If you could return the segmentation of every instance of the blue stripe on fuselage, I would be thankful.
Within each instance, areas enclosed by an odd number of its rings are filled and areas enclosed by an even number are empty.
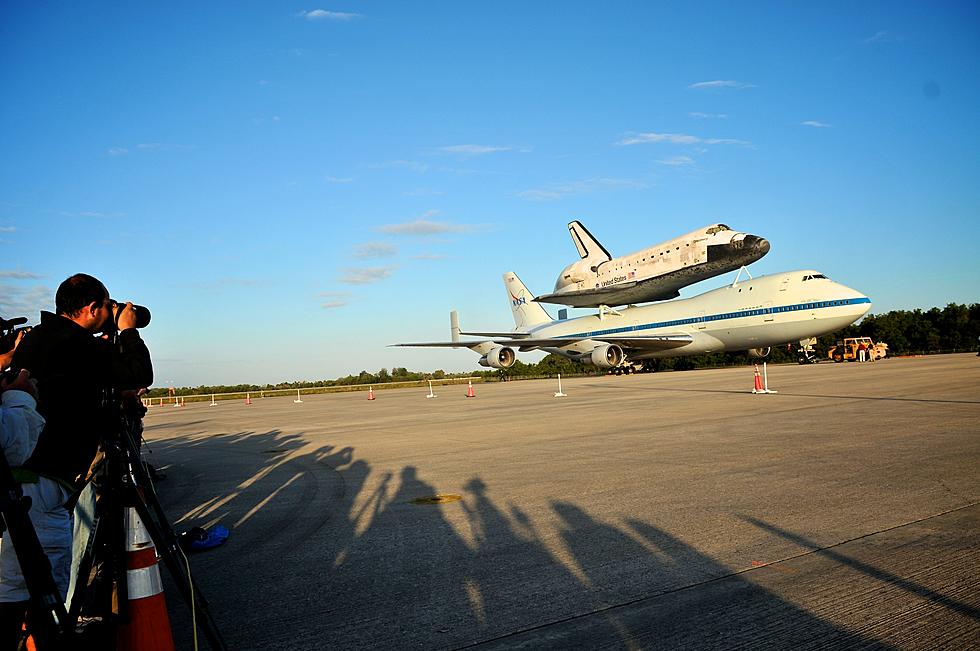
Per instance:
[[[659,322],[575,334],[557,335],[557,338],[567,338],[580,339],[606,335],[640,331],[665,327],[672,327],[704,322],[709,323],[753,316],[829,308],[855,304],[870,303],[870,297],[811,302],[767,308],[756,308],[724,313]]]

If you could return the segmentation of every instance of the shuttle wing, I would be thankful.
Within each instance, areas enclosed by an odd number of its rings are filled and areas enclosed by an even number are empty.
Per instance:
[[[661,279],[655,278],[638,281],[621,283],[603,288],[554,293],[535,297],[532,301],[544,303],[550,303],[580,307],[589,307],[601,304],[605,301],[609,304],[619,305],[629,303],[631,298],[630,291]],[[644,293],[635,297],[635,302],[659,301],[667,300],[678,297],[680,292],[671,288],[659,293]]]

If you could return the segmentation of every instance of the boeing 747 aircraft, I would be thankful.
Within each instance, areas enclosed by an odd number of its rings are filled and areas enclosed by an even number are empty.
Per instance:
[[[799,270],[740,280],[741,271],[732,284],[690,298],[643,306],[624,308],[616,312],[555,321],[532,299],[533,295],[513,272],[504,273],[503,278],[516,327],[512,332],[461,332],[455,311],[451,315],[451,342],[394,344],[400,346],[468,348],[481,356],[480,365],[493,368],[509,368],[516,360],[516,352],[542,350],[603,368],[615,368],[657,358],[730,351],[747,351],[751,356],[765,357],[772,346],[795,341],[803,342],[849,325],[871,310],[869,298],[812,270]],[[470,341],[461,340],[460,335],[481,337]]]

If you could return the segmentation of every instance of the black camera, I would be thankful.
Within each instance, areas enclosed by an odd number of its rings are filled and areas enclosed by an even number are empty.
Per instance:
[[[11,367],[6,370],[1,372],[0,373],[0,385],[4,382],[9,384],[16,380],[21,370]]]
[[[14,327],[26,323],[28,319],[25,317],[21,317],[8,320],[0,319],[0,354],[10,351],[13,347],[20,332],[25,332],[30,330],[30,326],[20,327]]]
[[[151,319],[151,314],[147,307],[134,304],[132,307],[136,317],[135,328],[143,328],[147,326]],[[118,321],[119,315],[127,302],[122,302],[111,299],[114,322],[118,328]]]

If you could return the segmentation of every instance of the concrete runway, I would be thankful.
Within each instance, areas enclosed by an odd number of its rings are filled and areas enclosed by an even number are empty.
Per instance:
[[[963,649],[980,647],[980,357],[963,354],[859,364],[769,367],[771,395],[751,395],[752,367],[562,381],[567,398],[554,398],[554,380],[476,385],[477,398],[465,399],[465,386],[436,388],[437,399],[425,399],[426,388],[382,392],[370,403],[364,393],[260,399],[248,408],[240,402],[152,408],[145,421],[150,462],[165,467],[168,477],[157,488],[176,529],[222,523],[232,531],[226,546],[192,556],[193,570],[231,649],[414,648],[804,648]],[[190,616],[176,592],[168,584],[168,604],[179,648],[190,648]],[[439,494],[461,497],[442,504],[415,504],[413,500]]]

